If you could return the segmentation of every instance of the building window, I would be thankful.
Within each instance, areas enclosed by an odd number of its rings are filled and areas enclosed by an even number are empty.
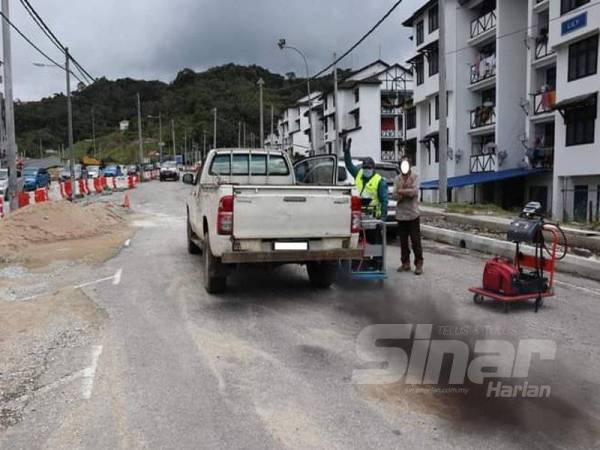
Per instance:
[[[436,5],[429,9],[428,14],[428,23],[429,33],[431,33],[439,28],[438,15],[438,6]]]
[[[439,54],[438,49],[435,49],[430,52],[428,59],[429,71],[429,76],[432,76],[439,73]]]
[[[416,107],[412,107],[406,111],[406,124],[407,130],[411,130],[415,128],[416,128]]]
[[[430,127],[431,125],[431,121],[432,117],[431,112],[431,103],[429,100],[428,105],[428,123]]]
[[[566,111],[564,115],[566,127],[566,146],[573,146],[594,143],[594,132],[597,109],[596,102],[582,107],[576,107]]]
[[[596,35],[573,44],[569,46],[569,56],[568,77],[568,81],[571,81],[592,75],[597,73],[598,41],[598,35]]]
[[[424,62],[422,57],[421,57],[416,61],[415,65],[416,77],[416,81],[417,85],[420,85],[424,83]]]
[[[416,43],[417,45],[421,45],[424,41],[424,23],[421,19],[416,25]]]
[[[354,89],[354,99],[355,103],[358,103],[360,98],[360,95],[359,88],[355,88],[357,89]]]
[[[434,103],[435,101],[435,120],[439,120],[439,97],[437,94],[435,97]]]
[[[572,10],[590,2],[590,0],[561,0],[561,14],[565,14]]]

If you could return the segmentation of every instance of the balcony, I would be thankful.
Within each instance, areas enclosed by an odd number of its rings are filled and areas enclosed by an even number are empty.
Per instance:
[[[495,124],[496,117],[495,115],[496,113],[495,106],[480,106],[471,111],[470,112],[470,127],[472,130],[493,125]]]
[[[482,58],[478,63],[471,65],[470,76],[470,81],[472,85],[493,77],[496,75],[496,58],[495,54]]]
[[[470,158],[470,172],[475,173],[492,172],[497,170],[497,155],[494,153],[487,154],[473,155]]]
[[[553,112],[556,101],[556,90],[539,93],[534,95],[534,115],[538,115]]]
[[[552,169],[554,160],[554,147],[540,147],[542,148],[533,149],[532,153],[530,157],[530,161],[531,167],[536,168]]]
[[[535,48],[535,59],[536,61],[546,57],[555,53],[552,49],[549,49],[547,36],[543,38],[537,38]]]
[[[490,12],[472,21],[470,25],[470,38],[473,39],[477,38],[481,36],[485,33],[495,28],[496,26],[496,11],[490,11]]]

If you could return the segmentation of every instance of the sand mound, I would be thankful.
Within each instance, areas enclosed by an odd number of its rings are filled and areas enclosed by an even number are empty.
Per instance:
[[[27,207],[14,212],[0,222],[0,261],[10,261],[21,251],[35,245],[71,240],[91,238],[116,231],[124,227],[125,223],[124,213],[117,206],[107,203],[96,203],[84,205],[67,202],[48,202]]]

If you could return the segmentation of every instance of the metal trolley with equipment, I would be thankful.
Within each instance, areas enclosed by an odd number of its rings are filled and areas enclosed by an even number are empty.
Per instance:
[[[359,246],[362,250],[362,258],[357,260],[352,260],[350,264],[350,278],[358,280],[367,280],[382,281],[387,278],[386,250],[387,242],[386,221],[376,218],[373,208],[370,205],[370,199],[361,199],[361,222],[359,234]]]
[[[480,304],[487,298],[504,303],[504,312],[508,312],[510,303],[521,302],[535,299],[535,312],[543,305],[544,299],[554,295],[553,285],[556,262],[566,256],[567,244],[564,233],[558,224],[546,222],[541,212],[541,205],[537,202],[529,202],[518,218],[511,222],[507,235],[508,240],[515,243],[516,249],[513,262],[507,258],[495,257],[487,262],[484,270],[482,287],[473,287],[468,290],[474,294],[473,299],[475,303]],[[524,254],[521,250],[521,244],[531,244],[534,249],[534,255]],[[557,258],[557,250],[560,236],[562,236],[563,251],[561,256]],[[546,245],[544,232],[549,233],[551,237],[550,246]]]

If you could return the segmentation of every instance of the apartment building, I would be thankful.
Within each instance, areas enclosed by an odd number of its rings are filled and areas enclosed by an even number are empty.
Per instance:
[[[309,156],[311,148],[310,126],[310,122],[308,114],[309,108],[309,100],[308,95],[298,100],[295,104],[285,109],[278,121],[278,127],[281,145],[283,149],[291,155],[304,156]],[[320,92],[315,92],[311,94],[312,106],[318,105],[321,94]]]
[[[553,102],[554,136],[554,165],[552,189],[553,216],[559,220],[600,221],[600,125],[598,119],[598,91],[600,87],[600,77],[598,73],[598,38],[600,30],[600,9],[594,1],[586,0],[529,0],[530,22],[541,41],[545,40],[553,62],[555,76],[550,68],[550,79],[554,81],[554,92],[549,100]]]
[[[507,207],[519,206],[531,199],[530,192],[539,197],[539,190],[528,188],[550,182],[549,167],[530,165],[525,120],[528,108],[527,68],[528,4],[521,0],[445,0],[445,30],[448,115],[447,119],[449,199],[459,201],[495,203]],[[421,176],[424,200],[436,201],[439,166],[439,37],[438,0],[428,1],[402,24],[413,29],[414,54],[409,61],[415,73],[415,82],[413,102],[416,109],[417,158],[415,167]]]
[[[357,157],[371,157],[377,161],[396,161],[404,151],[406,130],[404,126],[404,106],[412,94],[412,75],[410,70],[398,64],[391,65],[381,60],[377,60],[366,66],[353,72],[338,84],[337,115],[335,96],[332,90],[323,93],[318,119],[322,126],[320,153],[334,153],[336,136],[340,134],[342,138],[352,138],[353,154]]]

